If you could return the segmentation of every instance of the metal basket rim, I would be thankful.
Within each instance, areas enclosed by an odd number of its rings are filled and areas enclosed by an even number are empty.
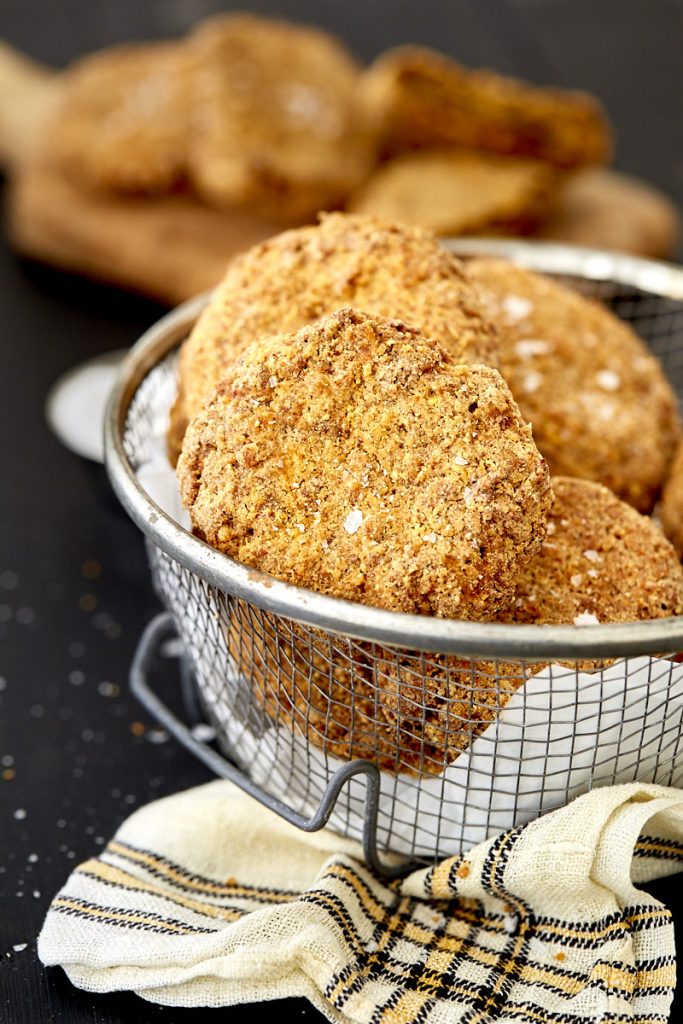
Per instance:
[[[127,414],[135,393],[150,371],[184,339],[209,298],[209,291],[186,302],[153,324],[130,350],[121,367],[118,379],[109,399],[105,422],[105,464],[112,487],[130,517],[154,545],[206,582],[264,610],[333,633],[372,642],[430,652],[494,658],[571,659],[615,657],[674,652],[683,649],[683,617],[580,627],[571,625],[541,626],[445,619],[391,611],[328,596],[287,583],[238,562],[193,536],[157,505],[140,484],[125,451],[123,440]],[[683,267],[611,252],[550,243],[481,239],[442,240],[457,255],[493,255],[515,260],[532,269],[633,286],[645,292],[683,302]]]

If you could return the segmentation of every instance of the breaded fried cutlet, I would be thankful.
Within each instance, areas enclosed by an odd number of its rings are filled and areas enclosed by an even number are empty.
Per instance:
[[[225,14],[202,22],[187,40],[192,57],[192,116],[189,143],[190,177],[197,192],[213,207],[237,206],[256,209],[261,215],[286,223],[302,223],[321,210],[338,207],[348,192],[368,173],[374,160],[375,140],[359,94],[360,68],[338,39],[321,29],[248,14]]]
[[[182,497],[197,536],[242,563],[316,592],[398,611],[471,619],[489,619],[509,604],[519,572],[542,543],[551,494],[547,468],[500,374],[494,368],[457,364],[442,346],[402,323],[345,308],[291,334],[260,338],[243,353],[187,432],[178,466]]]
[[[185,179],[187,133],[189,121],[189,68],[186,49],[182,43],[125,44],[107,49],[77,61],[65,72],[62,102],[55,114],[46,145],[46,158],[56,161],[68,174],[86,186],[119,192],[150,193],[171,191]]]
[[[597,101],[586,93],[538,87],[488,71],[466,69],[452,59],[434,50],[413,46],[404,46],[384,52],[367,71],[364,82],[365,98],[378,123],[384,152],[390,154],[413,148],[454,145],[496,153],[533,157],[561,169],[606,162],[611,154],[611,132],[605,114]]]
[[[244,349],[261,335],[289,332],[345,305],[389,317],[399,317],[440,342],[457,361],[497,365],[497,335],[481,308],[477,291],[470,285],[463,265],[424,231],[360,215],[333,214],[323,217],[319,225],[286,232],[250,250],[231,263],[223,280],[181,351],[179,366],[179,395],[172,411],[168,450],[175,462],[187,424]]]
[[[631,328],[601,304],[552,279],[498,259],[483,257],[468,261],[467,273],[479,286],[487,311],[499,328],[501,372],[509,384],[524,417],[531,422],[536,443],[548,461],[551,474],[579,477],[602,483],[643,513],[653,510],[681,433],[676,397],[658,361]]]
[[[441,235],[497,234],[524,235],[532,233],[548,216],[553,207],[557,192],[557,173],[545,163],[528,158],[508,157],[451,148],[424,150],[402,154],[385,163],[351,196],[346,208],[353,212],[372,214],[423,227]]]
[[[581,627],[599,624],[663,618],[683,613],[683,571],[673,549],[653,521],[635,511],[606,488],[586,480],[553,477],[554,501],[547,524],[547,535],[538,553],[519,571],[514,603],[498,617],[501,622],[540,625],[573,625]],[[438,773],[488,727],[527,678],[544,668],[542,663],[465,659],[452,656],[401,652],[386,648],[375,667],[375,681],[382,710],[402,736],[402,744],[415,758],[419,752],[422,770]],[[571,668],[589,672],[605,666],[605,661],[564,662]]]

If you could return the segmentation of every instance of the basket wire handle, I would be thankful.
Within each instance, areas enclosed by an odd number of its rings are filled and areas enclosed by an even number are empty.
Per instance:
[[[322,829],[327,823],[343,786],[354,776],[364,775],[366,779],[366,793],[363,832],[363,849],[366,862],[375,872],[386,877],[395,877],[406,872],[410,865],[404,859],[399,863],[387,863],[380,858],[377,848],[377,823],[380,789],[380,776],[378,768],[368,760],[356,759],[344,765],[335,772],[326,787],[317,809],[311,817],[306,817],[266,792],[235,765],[222,756],[213,748],[196,737],[184,722],[174,714],[152,689],[149,680],[152,665],[163,643],[177,634],[170,613],[164,612],[157,615],[146,627],[139,641],[131,666],[129,680],[132,693],[151,715],[190,752],[219,777],[227,779],[284,819],[304,831],[313,832]],[[193,692],[191,706],[197,707],[196,697]],[[183,684],[184,697],[188,692],[187,684]]]

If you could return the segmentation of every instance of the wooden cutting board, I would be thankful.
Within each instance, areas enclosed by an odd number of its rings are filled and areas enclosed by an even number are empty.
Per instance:
[[[188,196],[128,197],[83,190],[41,159],[41,141],[46,125],[61,97],[61,75],[33,62],[0,42],[0,160],[9,172],[6,224],[12,244],[23,255],[144,294],[173,305],[217,284],[232,256],[280,230],[276,225],[240,211],[215,211]]]
[[[134,291],[174,305],[215,285],[222,277],[230,258],[281,229],[241,212],[221,212],[212,210],[187,197],[140,198],[114,197],[82,190],[53,170],[33,161],[18,166],[9,183],[7,221],[10,238],[16,249],[26,256]]]
[[[7,226],[12,245],[23,255],[142,293],[172,305],[216,284],[232,256],[281,229],[275,225],[240,211],[215,211],[188,196],[130,198],[85,190],[41,160],[41,141],[46,125],[61,97],[61,75],[32,61],[0,42],[0,161],[9,171]],[[670,257],[679,239],[680,221],[674,204],[654,188],[610,170],[584,171],[568,187],[564,207],[540,235],[556,240],[624,250],[650,256]]]

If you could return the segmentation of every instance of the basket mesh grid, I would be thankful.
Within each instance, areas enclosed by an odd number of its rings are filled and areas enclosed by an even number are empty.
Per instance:
[[[425,859],[455,853],[496,832],[528,820],[595,785],[638,780],[675,784],[682,769],[683,666],[670,657],[634,657],[598,666],[572,662],[534,664],[518,657],[479,659],[382,646],[297,623],[220,590],[147,541],[155,587],[172,614],[194,674],[203,707],[216,732],[219,745],[257,784],[299,812],[312,814],[337,767],[351,758],[368,758],[382,770],[377,847]],[[638,331],[661,361],[679,394],[683,385],[683,303],[614,283],[563,276],[562,280],[603,301]],[[124,433],[125,451],[135,471],[151,458],[176,389],[174,353],[158,363],[137,388],[128,410]],[[361,836],[365,801],[365,782],[353,778],[338,800],[330,824],[345,834]]]

